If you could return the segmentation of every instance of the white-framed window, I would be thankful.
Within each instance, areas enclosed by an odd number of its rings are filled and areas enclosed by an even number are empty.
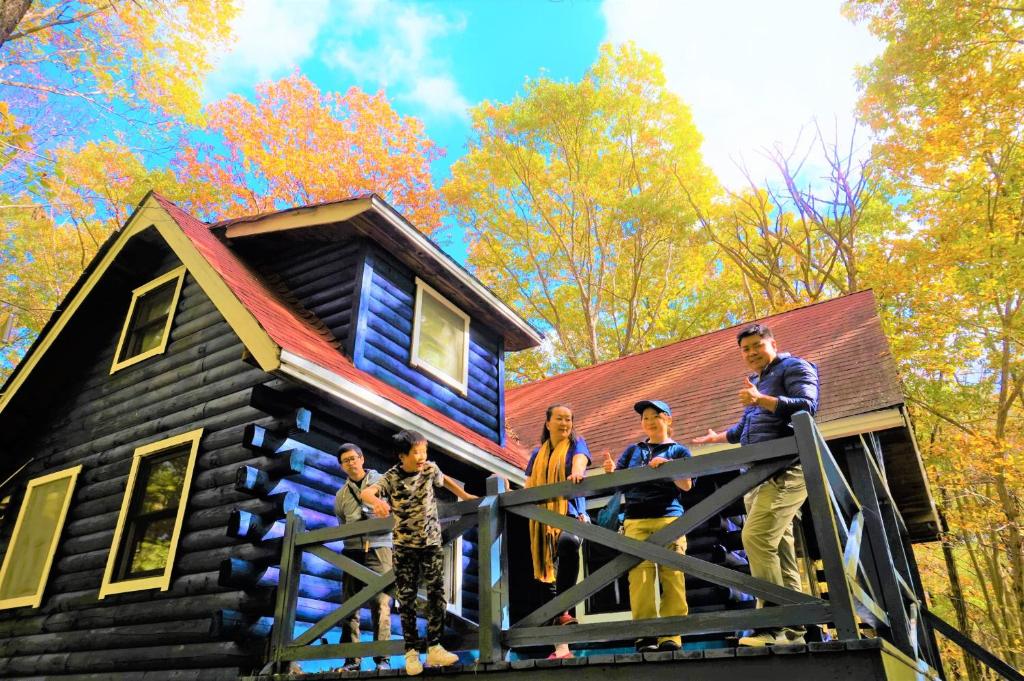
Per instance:
[[[444,588],[448,611],[461,616],[463,603],[462,599],[463,579],[463,538],[459,536],[449,543],[443,546],[444,558]]]
[[[165,351],[168,343],[173,316],[180,295],[186,268],[181,266],[133,290],[132,298],[120,336],[110,374]]]
[[[411,364],[465,394],[468,387],[468,376],[470,329],[470,318],[421,279],[416,278],[416,293],[412,337]]]
[[[169,589],[174,559],[185,512],[202,429],[192,431],[140,447],[135,451],[123,501],[99,593],[100,599],[113,594],[156,588],[164,590]]]
[[[0,609],[28,606],[35,608],[40,606],[52,563],[67,514],[81,465],[30,480],[0,572]]]

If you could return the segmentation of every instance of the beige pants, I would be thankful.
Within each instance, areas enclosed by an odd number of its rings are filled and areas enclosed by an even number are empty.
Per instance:
[[[801,466],[795,466],[766,481],[746,494],[744,498],[747,514],[742,533],[742,542],[748,558],[752,576],[797,591],[803,591],[796,556],[793,529],[793,521],[807,497],[806,488]],[[757,607],[763,607],[764,603],[758,598]]]
[[[629,588],[632,618],[635,620],[688,615],[688,610],[683,573],[678,570],[653,563],[649,561],[643,561],[629,571]],[[623,524],[624,536],[641,541],[646,541],[648,537],[678,519],[674,517],[658,518],[626,519]],[[685,556],[686,544],[686,537],[681,537],[667,547]],[[659,643],[669,640],[681,645],[681,636],[659,636]],[[661,599],[659,608],[656,598],[659,582],[661,586]]]

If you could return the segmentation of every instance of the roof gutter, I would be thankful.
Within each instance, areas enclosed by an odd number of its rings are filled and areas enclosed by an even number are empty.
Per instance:
[[[378,420],[392,424],[397,429],[414,429],[425,435],[429,441],[465,463],[484,468],[519,485],[525,484],[525,474],[521,469],[467,442],[420,416],[390,401],[367,388],[357,384],[319,365],[286,350],[282,350],[278,372],[330,395],[347,407]]]

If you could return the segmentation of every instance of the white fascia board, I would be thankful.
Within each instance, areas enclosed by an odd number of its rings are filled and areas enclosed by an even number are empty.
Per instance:
[[[310,361],[286,350],[281,351],[281,363],[278,372],[330,395],[346,406],[376,419],[389,423],[397,429],[411,429],[421,432],[431,442],[461,461],[506,477],[510,482],[520,485],[525,485],[525,474],[523,470],[467,442],[420,416],[396,404],[372,391]]]
[[[896,407],[852,416],[825,422],[817,422],[817,426],[823,437],[827,440],[885,430],[898,427],[907,427],[907,423],[900,408]],[[700,445],[693,447],[693,454],[698,455],[707,454],[739,447],[739,444],[725,443],[717,443],[710,445]]]
[[[543,341],[543,337],[486,287],[453,261],[443,255],[435,255],[434,260],[453,278],[485,300],[511,324],[534,339],[537,345]],[[374,195],[370,201],[374,210],[408,238],[417,243],[424,253],[434,254],[438,248],[386,203]]]

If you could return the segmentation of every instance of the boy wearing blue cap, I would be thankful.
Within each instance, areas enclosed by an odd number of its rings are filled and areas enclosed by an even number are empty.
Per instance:
[[[692,479],[660,480],[624,488],[625,516],[623,527],[625,536],[641,541],[670,524],[684,512],[678,493],[692,488]],[[629,572],[629,586],[632,618],[635,620],[688,615],[683,572],[644,560]],[[690,457],[690,450],[672,439],[672,420],[670,407],[664,401],[644,400],[634,404],[635,411],[641,415],[641,424],[647,440],[628,446],[615,463],[608,455],[603,465],[606,472],[633,467],[648,466],[656,468],[673,460]],[[643,638],[636,641],[637,652],[672,651],[681,649],[681,636],[662,636],[656,640]],[[685,554],[686,538],[682,536],[668,547],[680,554]],[[659,609],[656,599],[659,582],[661,586],[661,601]]]

